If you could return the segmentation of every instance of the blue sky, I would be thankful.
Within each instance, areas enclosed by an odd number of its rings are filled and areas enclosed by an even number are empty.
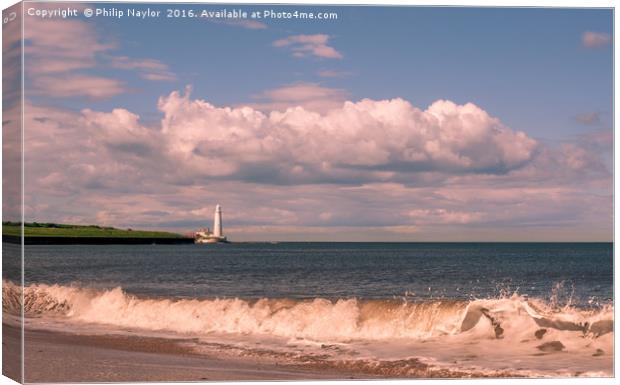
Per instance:
[[[338,21],[264,20],[252,23],[178,19],[83,18],[45,21],[26,17],[26,79],[32,153],[32,219],[172,229],[186,232],[208,222],[214,203],[223,204],[226,226],[238,240],[365,240],[370,232],[378,240],[611,240],[612,68],[612,10],[600,9],[245,6],[240,8],[338,12]],[[180,8],[220,10],[223,6],[174,6]],[[326,199],[333,203],[327,210],[320,203]],[[165,11],[166,5],[147,5]],[[131,5],[109,5],[123,10]]]
[[[426,106],[438,99],[449,99],[459,103],[474,102],[512,127],[542,138],[558,139],[587,130],[575,120],[575,114],[599,112],[604,123],[610,127],[612,107],[612,45],[591,50],[583,46],[580,39],[585,30],[612,34],[612,11],[605,9],[472,8],[435,8],[329,7],[339,12],[339,20],[322,22],[265,21],[267,29],[253,30],[198,20],[166,20],[96,19],[97,28],[120,42],[118,53],[129,56],[155,58],[166,63],[179,77],[175,82],[155,84],[142,81],[124,71],[109,74],[127,81],[137,92],[98,103],[90,101],[82,105],[105,108],[121,105],[131,107],[145,116],[155,113],[153,103],[161,95],[190,84],[194,87],[194,96],[222,106],[246,102],[263,90],[294,82],[318,82],[325,86],[347,89],[353,99],[402,97],[419,106]],[[302,60],[272,46],[274,40],[288,35],[326,33],[332,36],[332,45],[344,55],[342,61],[317,58]],[[322,69],[350,73],[345,78],[325,79],[316,75]]]

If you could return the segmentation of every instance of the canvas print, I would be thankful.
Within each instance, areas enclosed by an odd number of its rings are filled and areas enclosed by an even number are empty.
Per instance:
[[[3,113],[2,374],[22,383],[98,382],[475,378],[614,377],[613,211],[613,8],[530,8],[234,4],[23,1],[3,10]]]

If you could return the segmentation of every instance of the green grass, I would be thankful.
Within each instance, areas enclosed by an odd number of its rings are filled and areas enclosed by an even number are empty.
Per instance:
[[[182,238],[182,235],[174,233],[158,231],[149,231],[122,229],[92,225],[88,226],[47,223],[26,223],[24,227],[24,232],[26,237],[96,237],[119,238]],[[7,235],[20,236],[20,227],[19,223],[9,222],[3,222],[2,231],[2,235]]]

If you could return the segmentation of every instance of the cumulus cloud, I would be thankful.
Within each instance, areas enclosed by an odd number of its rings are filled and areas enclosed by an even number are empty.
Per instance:
[[[96,137],[103,143],[107,143],[115,145],[124,144],[133,144],[148,145],[154,138],[152,131],[141,125],[139,121],[140,117],[124,109],[117,108],[108,113],[93,111],[89,109],[83,109],[82,114],[81,121],[87,129],[93,128],[91,136]]]
[[[585,31],[582,36],[582,45],[587,48],[599,48],[605,46],[609,44],[611,40],[611,36],[609,34],[601,32]]]
[[[62,127],[69,121],[79,122],[74,140],[106,147],[93,149],[90,154],[113,151],[116,157],[138,157],[147,164],[141,175],[145,175],[149,159],[157,159],[157,173],[170,166],[169,177],[178,183],[195,183],[200,180],[233,180],[270,185],[322,184],[327,183],[352,185],[375,182],[426,183],[442,175],[490,174],[501,175],[520,168],[532,161],[540,144],[522,132],[513,131],[480,108],[472,104],[459,105],[449,101],[439,100],[423,111],[403,99],[347,101],[323,114],[300,106],[266,112],[248,106],[234,107],[218,107],[206,101],[191,99],[189,88],[185,93],[176,91],[159,99],[158,107],[164,116],[159,127],[145,127],[137,115],[121,107],[105,113],[85,109],[77,116],[53,114],[30,106],[30,133],[35,133],[31,146],[43,146],[70,132]],[[274,93],[285,99],[291,97],[291,89],[284,89]],[[572,158],[575,165],[579,158],[576,153]]]
[[[273,44],[276,47],[285,47],[291,50],[294,57],[302,57],[313,56],[321,58],[342,59],[343,55],[334,48],[328,45],[331,36],[324,34],[315,34],[313,35],[295,35],[274,41]]]
[[[260,180],[267,183],[309,183],[333,181],[386,180],[405,178],[411,173],[427,171],[439,171],[449,173],[504,173],[520,167],[532,159],[537,147],[537,142],[522,132],[515,132],[473,104],[458,105],[449,101],[438,100],[425,110],[420,110],[403,99],[347,101],[340,107],[322,114],[299,107],[265,113],[250,107],[217,107],[205,101],[191,100],[188,94],[173,93],[159,100],[159,108],[163,112],[162,131],[174,152],[196,164],[210,164],[208,174],[226,175],[231,178]]]

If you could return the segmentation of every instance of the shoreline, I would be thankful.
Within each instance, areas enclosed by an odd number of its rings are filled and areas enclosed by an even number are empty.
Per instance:
[[[322,380],[424,378],[509,378],[522,377],[508,372],[480,373],[463,372],[430,366],[414,358],[392,361],[382,361],[380,366],[366,361],[329,361],[320,357],[308,358],[301,361],[291,361],[259,351],[236,356],[219,350],[199,352],[189,345],[190,340],[112,334],[100,335],[76,334],[38,329],[26,328],[25,333],[25,382],[72,382],[220,381]],[[3,323],[3,350],[14,351],[19,348],[19,327]]]
[[[601,244],[613,245],[613,241],[498,241],[306,241],[292,240],[279,241],[275,240],[273,241],[237,241],[233,242],[229,241],[221,243],[272,245],[283,244],[332,244],[353,245],[357,244],[380,245],[470,245],[478,244],[489,245],[503,245],[522,244],[545,245],[558,245],[573,244],[578,245]],[[24,239],[24,245],[105,245],[120,244],[133,245],[148,244],[193,244],[195,240],[189,237],[129,237],[83,236],[26,236]],[[2,236],[4,242],[12,244],[21,244],[21,236],[4,234]]]

